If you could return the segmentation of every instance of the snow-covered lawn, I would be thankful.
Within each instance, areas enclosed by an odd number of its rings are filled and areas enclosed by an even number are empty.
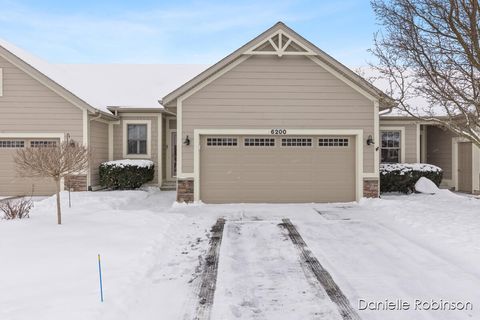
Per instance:
[[[416,299],[472,302],[473,311],[358,311],[362,319],[449,319],[480,319],[480,200],[461,196],[444,191],[436,195],[393,195],[345,204],[256,205],[173,205],[174,192],[134,191],[72,193],[73,208],[68,208],[67,195],[63,194],[63,226],[55,225],[54,197],[37,202],[28,220],[10,221],[0,220],[0,320],[19,319],[97,319],[101,320],[144,319],[192,319],[198,302],[196,294],[200,270],[199,262],[209,247],[210,228],[219,216],[227,219],[223,235],[212,319],[235,319],[341,319],[335,305],[301,266],[298,255],[283,229],[278,226],[282,218],[290,218],[319,261],[331,274],[357,311],[359,300],[378,301],[401,299],[413,304]],[[104,304],[99,302],[97,253],[102,255],[105,296]]]

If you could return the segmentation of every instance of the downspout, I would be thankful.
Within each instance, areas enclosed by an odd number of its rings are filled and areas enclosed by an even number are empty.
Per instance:
[[[390,108],[386,109],[379,113],[379,116],[390,114],[393,110],[393,107],[388,107]]]
[[[96,117],[88,119],[91,121],[94,120],[101,118],[102,114],[101,113],[97,111],[95,114],[98,114]]]

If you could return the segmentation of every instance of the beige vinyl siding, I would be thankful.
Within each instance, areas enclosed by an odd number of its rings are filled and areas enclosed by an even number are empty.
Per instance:
[[[364,129],[364,138],[374,134],[374,107],[372,102],[305,56],[285,56],[281,58],[274,56],[253,56],[246,60],[183,101],[182,108],[183,139],[187,134],[192,141],[191,146],[183,146],[183,173],[193,173],[193,136],[194,129],[206,128],[239,129],[272,128],[299,129]],[[364,146],[364,172],[374,172],[374,146]]]
[[[108,161],[108,124],[102,122],[96,121],[90,121],[90,145],[89,147],[91,156],[90,159],[91,185],[95,186],[99,185],[99,172],[98,168],[102,162]]]
[[[177,123],[176,119],[170,119],[169,122],[169,129],[177,129]]]
[[[389,121],[390,120],[381,119],[380,122],[381,131],[386,131],[390,127],[397,128],[402,127],[405,131],[405,142],[404,140],[405,150],[401,152],[405,152],[405,163],[416,163],[419,158],[417,158],[417,150],[418,152],[417,144],[418,142],[417,137],[420,133],[418,130],[416,123],[401,123]]]
[[[36,80],[1,57],[0,58],[0,66],[3,70],[3,96],[0,97],[0,131],[5,132],[67,133],[70,133],[71,138],[79,142],[83,142],[83,129],[82,110],[78,108]]]
[[[155,171],[157,174],[158,166],[158,117],[150,116],[121,116],[120,124],[114,124],[113,135],[113,142],[114,150],[113,154],[114,160],[124,159],[123,154],[123,141],[127,138],[123,136],[123,124],[125,120],[151,120],[151,141],[146,142],[150,144],[151,150],[151,157],[145,157],[144,159],[150,160],[154,162],[155,166]],[[151,183],[158,183],[158,176],[156,173],[154,179]]]
[[[452,139],[455,135],[451,132],[438,127],[432,126],[427,126],[427,163],[435,165],[443,169],[444,173],[443,178],[448,180],[452,179]]]

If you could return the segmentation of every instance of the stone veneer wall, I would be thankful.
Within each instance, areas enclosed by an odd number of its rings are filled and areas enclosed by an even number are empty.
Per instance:
[[[377,179],[364,179],[363,184],[363,196],[367,198],[378,198],[379,196],[379,180]]]
[[[190,179],[184,179],[180,180],[181,179],[177,180],[177,202],[185,202],[189,203],[194,201],[194,181]]]

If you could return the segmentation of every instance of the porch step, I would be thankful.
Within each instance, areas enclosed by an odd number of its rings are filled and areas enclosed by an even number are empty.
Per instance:
[[[165,191],[175,191],[176,189],[177,184],[176,181],[163,181],[162,183],[162,187],[161,185],[160,190]]]

